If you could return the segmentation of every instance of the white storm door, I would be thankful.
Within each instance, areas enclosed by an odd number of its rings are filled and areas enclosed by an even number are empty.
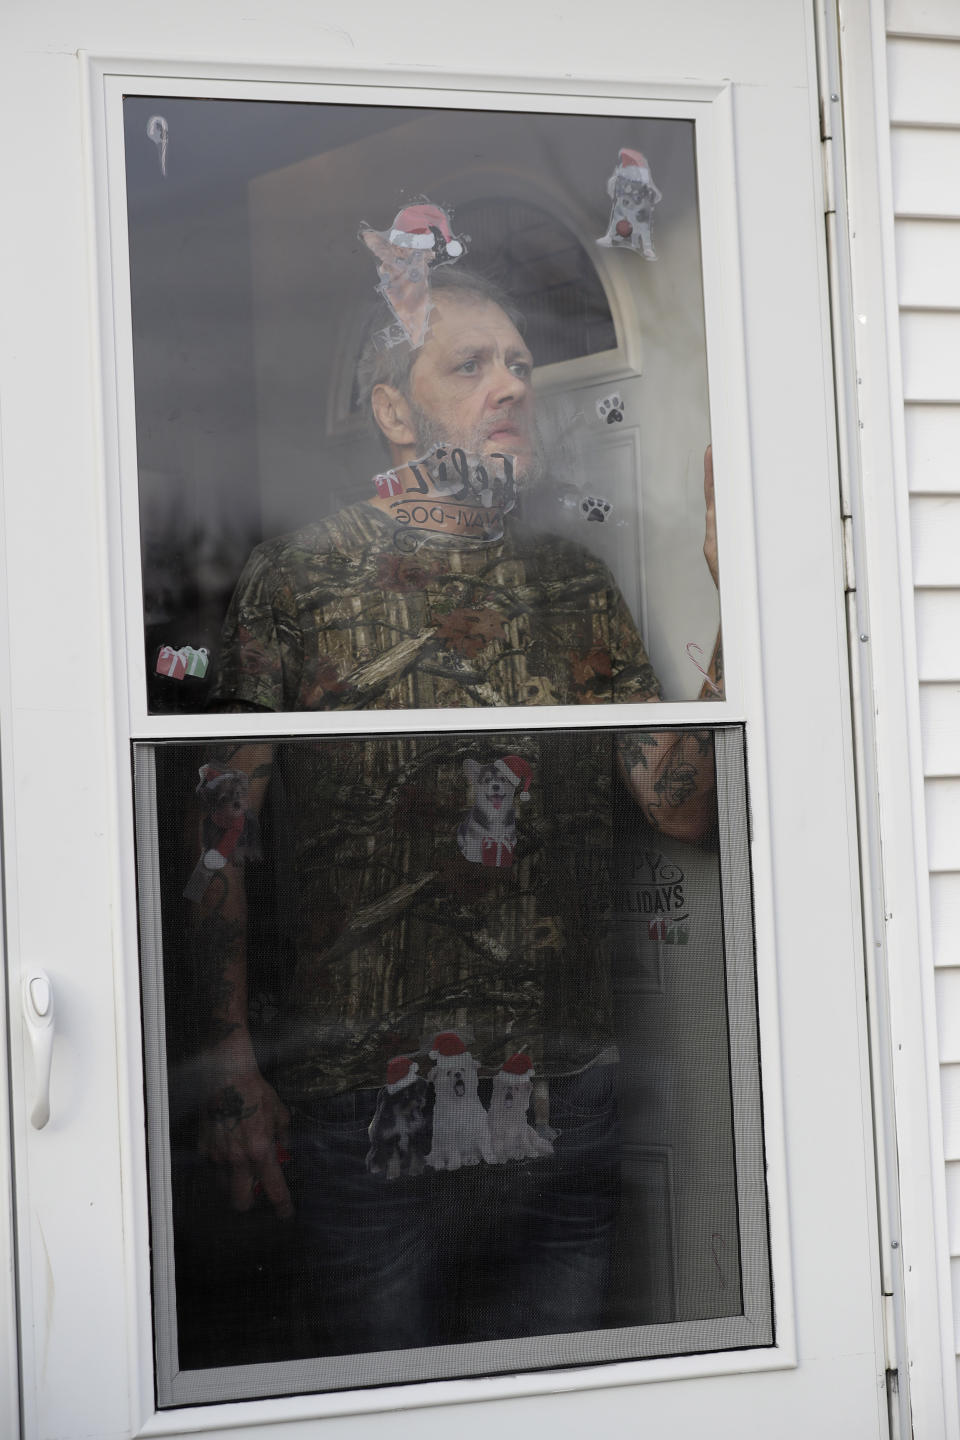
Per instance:
[[[4,254],[3,450],[10,687],[3,697],[2,747],[24,1436],[61,1440],[189,1434],[298,1436],[466,1434],[640,1430],[649,1434],[877,1437],[887,1432],[847,669],[826,284],[813,7],[802,0],[625,4],[556,17],[541,1],[419,16],[377,0],[347,17],[336,5],[236,8],[211,0],[148,14],[105,0],[18,7],[4,59],[5,133],[20,137],[8,183]],[[666,1333],[674,1311],[647,1315],[634,1349],[501,1350],[486,1370],[442,1357],[433,1369],[347,1370],[328,1385],[301,1376],[251,1385],[229,1364],[199,1366],[200,1388],[177,1388],[162,1245],[166,1193],[157,1178],[157,1134],[148,1124],[156,1056],[158,911],[149,898],[158,751],[226,735],[313,742],[411,731],[505,733],[651,726],[650,711],[638,705],[419,712],[415,718],[339,712],[336,718],[159,714],[146,703],[133,411],[145,392],[131,362],[130,261],[114,179],[123,168],[122,100],[129,97],[367,105],[597,117],[695,126],[710,424],[681,443],[691,454],[712,438],[717,471],[726,688],[722,701],[692,701],[689,667],[706,658],[702,611],[716,597],[698,573],[694,653],[664,655],[664,673],[688,676],[667,694],[656,724],[717,731],[721,864],[739,843],[744,864],[728,944],[748,959],[715,1002],[745,1023],[728,1034],[733,1073],[743,1055],[756,1128],[736,1138],[736,1185],[724,1201],[744,1269],[764,1278],[725,1336],[701,1330],[689,1345]],[[651,1205],[650,1262],[680,1304],[704,1274],[732,1290],[722,1219],[701,1229],[688,1216],[671,1231],[681,1252],[671,1280],[653,1237],[665,1233]],[[33,1124],[39,1082],[22,1005],[23,979],[38,966],[51,981],[54,1011],[49,1123]],[[659,1055],[657,967],[672,964],[664,934],[653,930],[631,979],[637,1052]],[[664,1132],[651,1146],[641,1108],[631,1154],[642,1177],[661,1160],[706,1182],[702,1147],[690,1156]],[[635,388],[653,385],[670,303],[649,322]],[[685,1039],[674,1092],[696,1088],[697,1037]],[[651,883],[675,884],[677,860],[642,853]],[[751,1164],[757,1181],[746,1221],[742,1178]],[[651,619],[651,644],[677,629]],[[671,410],[664,398],[659,422],[669,439]],[[646,585],[646,613],[657,608],[657,586]],[[763,1322],[747,1335],[755,1300]],[[139,823],[140,896],[134,850]]]

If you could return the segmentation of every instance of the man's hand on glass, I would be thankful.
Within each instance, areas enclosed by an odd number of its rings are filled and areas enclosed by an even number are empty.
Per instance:
[[[253,1208],[260,1190],[267,1197],[278,1219],[290,1218],[295,1211],[281,1167],[281,1154],[288,1137],[290,1114],[258,1069],[248,1031],[240,1028],[207,1052],[208,1081],[200,1119],[200,1152],[223,1171],[232,1208],[243,1213]]]

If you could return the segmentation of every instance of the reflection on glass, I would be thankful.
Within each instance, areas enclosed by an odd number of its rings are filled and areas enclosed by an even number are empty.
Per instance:
[[[287,740],[270,745],[136,745],[159,1396],[173,1404],[772,1343],[741,733],[720,731],[553,731]]]
[[[148,701],[153,712],[197,712],[212,703],[274,710],[581,703],[720,695],[716,561],[704,565],[704,456],[709,430],[693,121],[635,118],[127,97],[124,107]]]

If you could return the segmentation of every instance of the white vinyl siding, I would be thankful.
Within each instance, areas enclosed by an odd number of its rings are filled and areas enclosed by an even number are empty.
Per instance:
[[[886,11],[890,118],[907,457],[909,473],[912,553],[936,989],[938,1052],[941,1074],[952,1280],[955,1348],[960,1355],[960,663],[960,3],[956,0],[888,0]]]

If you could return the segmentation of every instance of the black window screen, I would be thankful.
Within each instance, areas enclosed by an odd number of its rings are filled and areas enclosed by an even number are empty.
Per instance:
[[[286,739],[267,743],[168,743],[135,745],[159,1404],[170,1405],[772,1344],[742,730],[735,726],[673,734],[716,760],[714,817],[697,844],[670,839],[647,823],[621,777],[618,748],[665,732],[583,729]],[[234,984],[244,957],[252,1050],[237,1042]],[[270,1144],[239,1161],[237,1147],[265,1116]]]

